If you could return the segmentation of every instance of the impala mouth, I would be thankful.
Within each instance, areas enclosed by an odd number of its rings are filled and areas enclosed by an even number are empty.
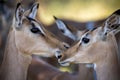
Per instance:
[[[59,60],[60,65],[63,66],[69,66],[70,64],[70,62],[68,61],[62,61],[60,62]]]

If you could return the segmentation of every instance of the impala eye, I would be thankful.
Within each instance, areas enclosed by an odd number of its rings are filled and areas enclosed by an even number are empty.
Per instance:
[[[64,48],[68,49],[70,47],[68,45],[64,45]]]
[[[39,33],[41,31],[37,28],[35,27],[31,29],[31,32],[35,33]]]
[[[86,44],[91,40],[88,38],[84,37],[83,39],[82,37],[82,42],[86,43]]]
[[[40,31],[36,26],[35,28],[35,24],[32,23],[32,25],[31,32],[34,33],[39,33]]]

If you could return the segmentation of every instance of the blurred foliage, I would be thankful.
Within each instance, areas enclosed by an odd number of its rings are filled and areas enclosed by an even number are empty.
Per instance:
[[[39,13],[39,18],[40,18],[42,22],[49,24],[50,23],[55,19],[53,19],[53,15],[54,15],[59,18],[72,19],[72,20],[81,21],[86,21],[97,20],[102,19],[110,15],[111,13],[120,8],[120,0],[38,0],[40,4]]]

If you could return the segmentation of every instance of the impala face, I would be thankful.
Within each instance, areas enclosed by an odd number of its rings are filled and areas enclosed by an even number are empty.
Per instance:
[[[98,54],[100,53],[97,52],[99,48],[100,49],[102,50],[103,47],[99,46],[103,43],[101,39],[100,33],[99,31],[101,30],[101,26],[100,28],[93,31],[89,31],[82,36],[79,42],[69,49],[64,53],[61,53],[61,57],[59,59],[59,63],[63,65],[69,65],[69,63],[74,63],[72,62],[77,63],[93,63],[96,59],[100,59],[98,58],[99,56]],[[96,48],[98,49],[93,49]],[[95,53],[97,54],[92,54]],[[96,34],[97,33],[99,34]]]
[[[56,57],[57,57],[60,64],[64,66],[66,66],[70,64],[71,63],[94,63],[102,61],[100,60],[107,57],[108,57],[109,54],[105,53],[109,50],[109,51],[114,50],[118,49],[117,48],[116,45],[117,47],[116,41],[114,35],[119,32],[120,28],[120,10],[119,10],[115,12],[109,17],[107,19],[103,25],[103,26],[96,28],[97,29],[90,30],[82,35],[81,39],[74,45],[68,49],[68,50],[63,53],[60,53],[56,52]]]
[[[34,4],[32,8],[30,10],[24,11],[24,10],[21,5],[20,3],[19,3],[16,10],[14,23],[13,24],[13,29],[15,33],[15,40],[17,48],[21,51],[27,54],[36,54],[49,57],[53,55],[54,55],[55,51],[59,51],[59,49],[63,50],[67,49],[65,48],[70,46],[65,43],[60,41],[53,35],[53,34],[49,32],[39,23],[35,20],[35,18],[39,5],[38,3]]]

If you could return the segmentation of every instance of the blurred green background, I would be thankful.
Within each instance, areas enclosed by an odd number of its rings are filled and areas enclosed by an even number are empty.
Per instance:
[[[78,21],[84,22],[87,21],[93,21],[106,18],[108,16],[116,10],[120,8],[120,0],[38,0],[40,4],[39,13],[39,17],[42,22],[46,24],[50,24],[54,19],[53,20],[53,15],[59,18],[68,19]]]

